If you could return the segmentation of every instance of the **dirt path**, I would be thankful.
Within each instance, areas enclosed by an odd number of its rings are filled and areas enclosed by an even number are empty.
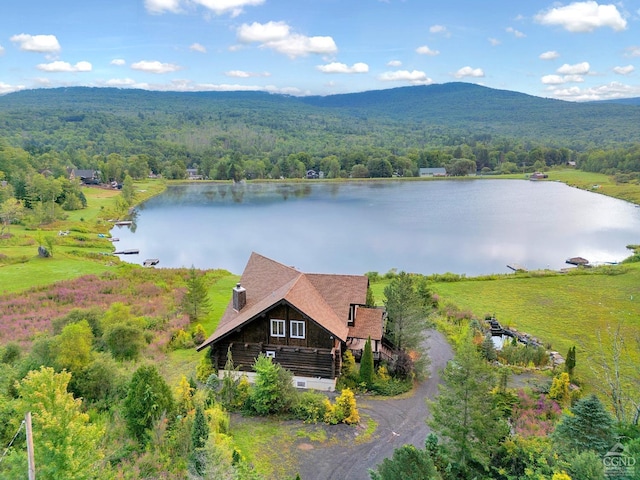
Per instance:
[[[369,480],[368,469],[376,467],[384,458],[391,457],[395,449],[405,444],[412,444],[422,449],[430,428],[424,423],[428,413],[425,398],[433,399],[438,391],[437,386],[440,380],[440,372],[453,355],[452,349],[441,333],[431,330],[427,341],[431,362],[431,371],[429,379],[418,386],[410,397],[399,399],[373,400],[365,398],[358,398],[358,406],[361,416],[369,416],[379,424],[371,440],[367,442],[359,442],[358,437],[362,435],[363,430],[345,426],[342,430],[344,441],[330,442],[328,446],[303,444],[299,446],[299,472],[302,480]]]

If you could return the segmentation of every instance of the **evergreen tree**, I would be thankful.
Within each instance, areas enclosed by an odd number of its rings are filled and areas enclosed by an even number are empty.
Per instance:
[[[360,381],[368,387],[373,384],[374,376],[374,362],[371,344],[370,336],[365,343],[364,350],[362,354],[360,365]]]
[[[421,450],[412,445],[404,445],[395,450],[391,459],[387,458],[378,466],[376,471],[369,470],[369,475],[372,480],[435,480],[441,478],[436,469],[430,456],[425,450]]]
[[[187,290],[183,298],[182,305],[184,310],[188,315],[191,322],[196,321],[209,313],[210,306],[210,302],[204,277],[198,273],[196,269],[192,266],[189,270],[188,276],[186,280]]]
[[[482,359],[471,339],[468,335],[460,344],[454,358],[443,371],[439,394],[434,401],[430,402],[432,417],[428,423],[443,439],[451,455],[452,463],[462,478],[472,478],[472,474],[475,470],[488,468],[491,455],[497,448],[500,440],[507,434],[508,430],[490,393],[494,384],[493,373],[490,366]]]
[[[571,414],[564,414],[559,422],[553,435],[554,440],[560,451],[568,455],[575,451],[580,452],[592,450],[600,454],[606,453],[614,444],[613,425],[613,420],[596,395],[592,395],[578,401],[571,410]]]
[[[164,414],[170,413],[173,409],[174,403],[170,388],[160,374],[154,365],[140,367],[134,373],[128,388],[127,396],[123,404],[124,409],[123,414],[130,432],[141,443],[145,440],[148,431],[159,418]]]
[[[569,348],[567,356],[565,360],[565,371],[570,375],[568,376],[573,377],[574,371],[576,364],[576,359],[575,346],[573,346]]]
[[[209,436],[209,427],[205,416],[201,406],[197,406],[191,432],[191,438],[193,450],[191,457],[193,467],[200,476],[205,472],[205,460],[206,456],[203,451]]]
[[[495,347],[492,338],[491,334],[487,334],[484,339],[481,348],[483,357],[488,361],[491,362],[495,361],[497,359],[497,355]]]
[[[416,291],[412,277],[404,272],[400,272],[384,290],[386,311],[388,316],[387,329],[392,341],[398,350],[420,350],[426,328],[425,313],[422,300]]]

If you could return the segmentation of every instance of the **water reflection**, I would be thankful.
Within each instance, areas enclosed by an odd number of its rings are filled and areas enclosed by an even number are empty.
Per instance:
[[[163,194],[140,206],[136,221],[137,231],[117,231],[123,249],[133,248],[141,250],[139,258],[128,257],[123,260],[141,263],[147,258],[159,258],[162,267],[196,266],[200,268],[223,268],[240,273],[251,251],[256,251],[289,265],[311,272],[362,273],[369,271],[385,272],[392,268],[423,273],[451,272],[472,275],[508,272],[507,264],[516,263],[530,269],[565,268],[564,259],[580,255],[592,261],[618,261],[630,254],[624,246],[640,242],[640,209],[625,202],[551,182],[474,180],[470,181],[327,183],[310,181],[302,183],[206,184],[172,186]]]

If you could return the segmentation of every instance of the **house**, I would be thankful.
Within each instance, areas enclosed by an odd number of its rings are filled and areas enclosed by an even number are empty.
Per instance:
[[[188,177],[189,180],[201,180],[204,178],[203,175],[198,174],[198,169],[196,168],[188,168],[186,170]]]
[[[97,185],[101,183],[100,176],[100,171],[96,170],[80,169],[72,169],[69,173],[69,179],[79,179],[82,184],[89,185]]]
[[[436,168],[420,168],[419,171],[419,176],[422,177],[443,177],[447,176],[446,168],[442,167],[438,167]]]
[[[318,179],[319,177],[319,173],[312,169],[306,171],[306,178],[309,179]]]
[[[349,348],[356,356],[360,355],[367,338],[371,337],[373,356],[379,360],[391,359],[392,346],[383,336],[385,313],[383,309],[365,306],[369,278],[361,275],[306,274],[256,253],[252,253],[239,282],[233,289],[232,297],[215,332],[197,348],[199,352],[209,346],[213,365],[222,377],[229,349],[234,363],[251,381],[254,376],[252,365],[260,353],[268,356],[293,373],[295,387],[333,390],[341,369],[342,355]]]

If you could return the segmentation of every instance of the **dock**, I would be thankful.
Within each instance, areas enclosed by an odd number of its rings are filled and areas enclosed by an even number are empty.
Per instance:
[[[568,258],[565,262],[565,263],[578,266],[585,266],[589,265],[589,261],[586,259],[582,257],[571,257],[573,258]]]
[[[139,249],[130,249],[128,250],[123,250],[114,252],[115,255],[124,255],[139,254]]]
[[[511,263],[513,264],[507,264],[507,267],[512,270],[516,272],[527,272],[527,270],[525,267],[515,263]]]
[[[131,221],[118,221],[114,223],[116,224],[114,225],[119,226],[128,226],[132,225],[133,222]]]
[[[156,265],[159,263],[159,259],[148,259],[143,262],[143,267],[151,267]]]

